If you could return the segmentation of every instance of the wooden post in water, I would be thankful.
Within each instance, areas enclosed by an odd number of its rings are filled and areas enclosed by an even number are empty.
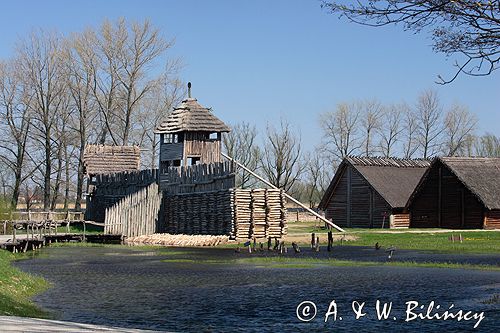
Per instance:
[[[315,241],[316,239],[314,231],[311,235],[311,249],[314,249],[315,247]]]
[[[82,241],[85,242],[86,240],[85,235],[86,237],[86,224],[84,220],[83,223],[83,237]]]
[[[316,252],[319,252],[320,250],[320,244],[319,235],[316,239],[316,249],[315,247]]]
[[[328,252],[330,252],[332,248],[333,244],[333,236],[332,231],[329,231],[328,234],[328,249],[327,247]]]

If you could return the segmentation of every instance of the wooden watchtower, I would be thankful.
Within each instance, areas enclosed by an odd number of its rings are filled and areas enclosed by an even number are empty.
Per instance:
[[[229,132],[230,128],[222,121],[215,116],[210,109],[203,106],[198,103],[197,99],[191,97],[191,83],[188,83],[188,98],[182,101],[155,129],[155,133],[160,135],[160,151],[159,158],[160,180],[168,171],[168,167],[187,166],[216,163],[222,161],[221,150],[221,138],[223,132]]]

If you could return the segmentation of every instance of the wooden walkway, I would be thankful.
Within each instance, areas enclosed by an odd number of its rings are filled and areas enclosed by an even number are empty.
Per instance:
[[[118,327],[113,327],[97,325],[85,324],[52,320],[18,317],[0,316],[0,332],[44,332],[48,333],[65,332],[81,332],[85,333],[90,332],[122,332],[126,333],[141,332],[159,332],[148,330],[130,329]]]

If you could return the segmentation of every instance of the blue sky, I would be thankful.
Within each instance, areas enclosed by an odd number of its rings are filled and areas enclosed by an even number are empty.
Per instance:
[[[428,35],[417,35],[404,31],[399,27],[369,28],[348,23],[324,11],[317,0],[259,0],[249,1],[139,0],[36,1],[18,0],[3,3],[0,15],[0,58],[6,58],[12,54],[17,39],[26,35],[35,27],[67,33],[98,25],[102,20],[123,17],[132,20],[150,19],[168,38],[175,38],[175,44],[169,56],[181,57],[186,65],[181,73],[182,79],[193,82],[193,95],[204,105],[213,107],[215,113],[226,122],[233,123],[245,120],[256,125],[263,132],[267,123],[278,123],[281,116],[287,119],[301,133],[304,146],[309,149],[322,140],[318,120],[318,114],[334,109],[337,102],[376,98],[385,103],[398,103],[404,101],[413,105],[420,91],[430,88],[437,89],[445,105],[457,102],[467,105],[479,118],[479,133],[488,132],[500,135],[500,73],[478,78],[462,76],[450,85],[441,86],[434,83],[437,73],[449,78],[453,73],[453,58],[447,59],[441,54],[433,53]]]

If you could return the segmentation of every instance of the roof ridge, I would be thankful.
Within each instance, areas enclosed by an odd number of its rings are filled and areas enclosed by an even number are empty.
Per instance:
[[[395,157],[371,156],[349,156],[345,158],[348,162],[354,166],[369,166],[392,167],[397,167],[401,168],[408,167],[428,167],[432,161],[429,159],[425,159],[421,158],[415,159]]]

